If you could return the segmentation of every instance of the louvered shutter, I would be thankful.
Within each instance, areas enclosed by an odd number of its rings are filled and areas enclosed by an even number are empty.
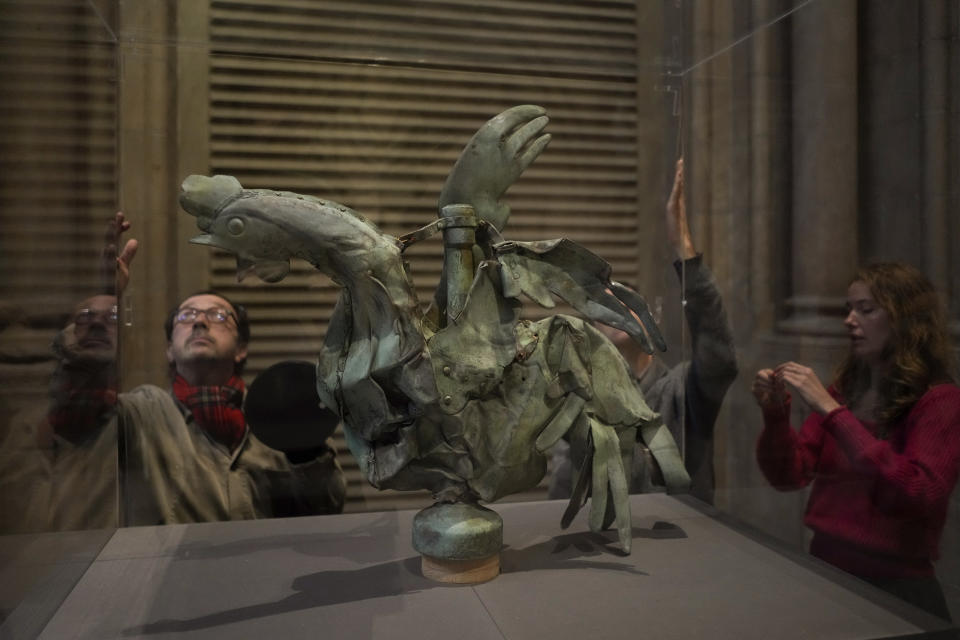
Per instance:
[[[7,407],[44,402],[51,366],[50,341],[76,303],[100,290],[99,260],[106,224],[113,213],[116,200],[116,108],[115,47],[105,18],[89,4],[68,0],[13,0],[4,2],[0,18],[0,84],[0,236],[0,401]]]
[[[637,271],[637,93],[636,10],[633,2],[510,2],[499,0],[464,2],[340,2],[231,0],[212,2],[210,16],[210,171],[236,176],[245,187],[289,190],[343,202],[377,223],[384,232],[399,235],[416,229],[436,218],[436,201],[443,181],[466,142],[487,119],[513,104],[534,103],[548,108],[552,144],[507,193],[513,212],[505,236],[523,241],[569,236],[607,258],[620,276],[630,280]],[[315,359],[339,290],[307,264],[297,264],[281,284],[236,283],[233,258],[219,254],[212,262],[212,286],[248,306],[254,333],[248,366],[251,377],[281,359]],[[429,301],[441,270],[441,245],[436,237],[407,251],[420,299]],[[353,504],[347,508],[379,508],[394,496],[369,489],[346,452]]]

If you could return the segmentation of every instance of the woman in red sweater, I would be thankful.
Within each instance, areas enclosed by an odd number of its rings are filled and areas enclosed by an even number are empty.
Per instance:
[[[764,416],[764,427],[757,444],[758,464],[771,484],[781,490],[797,490],[813,482],[804,522],[814,532],[810,553],[948,620],[949,613],[933,568],[946,518],[950,495],[960,471],[960,389],[952,382],[953,362],[945,316],[937,294],[928,280],[915,268],[899,263],[884,263],[861,268],[848,288],[846,325],[851,347],[830,388],[826,388],[811,369],[793,361],[757,372],[752,389]],[[791,390],[813,411],[798,432],[789,426]]]

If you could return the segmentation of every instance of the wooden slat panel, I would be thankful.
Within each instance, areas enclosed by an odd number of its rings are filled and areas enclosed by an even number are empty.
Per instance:
[[[311,24],[311,18],[319,22],[312,23],[322,27],[331,20],[354,18],[346,28],[368,29],[377,25],[388,29],[412,20],[422,23],[444,24],[460,24],[474,33],[489,28],[500,30],[512,26],[525,34],[546,27],[553,31],[564,28],[573,33],[586,31],[584,20],[588,20],[591,30],[624,35],[632,35],[634,12],[633,3],[628,0],[613,2],[574,3],[561,6],[555,2],[524,2],[513,0],[467,2],[423,0],[413,3],[367,1],[361,4],[349,1],[281,0],[271,3],[269,13],[261,0],[231,0],[218,2],[216,6],[223,8],[231,18],[256,15],[256,22],[273,22],[286,20],[283,15],[295,15],[301,23]],[[474,10],[465,13],[465,5]],[[363,20],[362,25],[357,24],[359,17]]]
[[[98,260],[106,221],[112,216],[116,199],[116,79],[115,50],[110,31],[90,3],[73,0],[11,0],[0,14],[0,81],[5,86],[0,101],[0,266],[4,274],[0,295],[24,301],[42,292],[61,295],[89,295],[99,283]]]
[[[113,34],[90,4],[81,0],[5,0],[0,15],[0,33],[4,34],[4,39],[11,38],[21,41],[39,42],[43,41],[70,44],[88,45],[92,43],[112,43],[114,39]]]
[[[221,51],[233,51],[247,55],[276,56],[469,69],[566,75],[632,77],[635,69],[634,42],[634,9],[631,2],[581,2],[505,3],[501,2],[441,3],[423,1],[346,3],[342,2],[304,3],[293,2],[267,3],[218,1],[212,4],[212,27]]]
[[[51,342],[74,305],[97,290],[104,226],[115,208],[116,89],[115,52],[109,31],[89,3],[78,0],[4,0],[0,18],[0,82],[0,232],[0,300],[0,402],[9,418],[21,407],[41,408],[48,400],[49,379],[54,367]],[[8,426],[0,422],[0,437]]]

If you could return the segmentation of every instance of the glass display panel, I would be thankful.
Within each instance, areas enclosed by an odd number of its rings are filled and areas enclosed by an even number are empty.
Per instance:
[[[846,543],[823,549],[823,523],[811,522],[811,489],[777,490],[757,462],[764,418],[752,388],[760,370],[799,375],[830,388],[845,357],[862,347],[861,309],[848,288],[861,265],[894,261],[916,266],[944,303],[947,337],[960,338],[960,231],[957,220],[960,177],[960,4],[954,0],[915,3],[847,0],[522,2],[239,0],[10,0],[0,10],[2,157],[0,176],[0,289],[0,534],[3,538],[1,623],[17,637],[35,637],[117,528],[321,514],[418,509],[433,503],[428,491],[377,490],[350,449],[338,417],[317,405],[315,364],[335,321],[342,285],[300,257],[288,265],[251,266],[225,250],[188,241],[204,231],[178,200],[187,176],[232,175],[244,188],[301,194],[343,203],[393,237],[415,232],[435,221],[445,181],[468,141],[488,119],[515,105],[538,105],[546,111],[551,142],[503,196],[511,211],[502,238],[522,242],[567,238],[610,263],[612,279],[643,295],[667,349],[649,356],[622,334],[611,334],[641,388],[671,432],[700,504],[791,549],[834,559]],[[955,436],[947,391],[936,459],[915,455],[907,437],[866,428],[867,476],[882,458],[885,484],[843,495],[865,504],[890,487],[903,510],[920,509],[925,529],[903,528],[880,555],[898,573],[905,553],[923,581],[897,585],[906,601],[928,587],[932,560],[947,611],[960,615]],[[443,233],[423,234],[402,255],[419,307],[434,301],[445,265]],[[576,478],[563,444],[545,453],[543,475],[503,502],[567,499]],[[656,456],[642,441],[633,448],[631,490],[664,493]],[[789,421],[796,430],[819,404],[789,383]],[[582,313],[561,299],[550,309],[524,298],[523,320]],[[947,370],[926,386],[956,378],[957,350],[950,346]],[[840,403],[862,410],[860,388]],[[894,466],[909,486],[891,481]],[[874,545],[876,529],[861,533]]]

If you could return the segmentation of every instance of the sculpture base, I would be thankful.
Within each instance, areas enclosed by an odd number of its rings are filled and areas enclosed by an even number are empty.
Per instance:
[[[499,574],[499,553],[502,546],[502,520],[496,512],[473,503],[437,503],[417,513],[413,520],[412,538],[414,548],[422,554],[422,570],[425,577],[443,582],[462,583],[477,583],[492,579]]]
[[[488,557],[474,560],[458,560],[440,559],[425,555],[421,556],[421,569],[424,577],[439,582],[457,584],[477,584],[491,580],[499,575],[500,570],[499,553]]]

